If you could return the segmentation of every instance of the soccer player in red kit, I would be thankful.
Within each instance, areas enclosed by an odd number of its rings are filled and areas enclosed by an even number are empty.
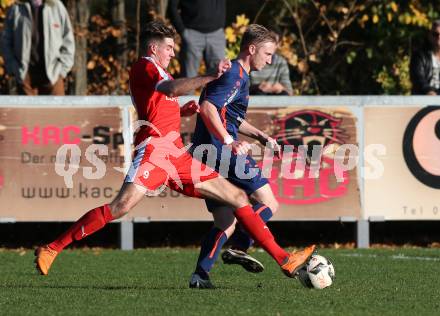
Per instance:
[[[118,195],[111,203],[100,206],[89,211],[53,242],[37,248],[35,252],[37,271],[46,276],[57,255],[67,246],[75,240],[79,240],[99,230],[109,222],[125,215],[150,191],[156,191],[165,185],[188,196],[213,199],[227,204],[235,209],[234,215],[253,239],[261,245],[277,262],[287,276],[294,277],[296,273],[307,261],[314,250],[314,246],[289,254],[278,245],[268,228],[251,207],[246,193],[233,185],[214,171],[191,157],[184,146],[180,134],[180,116],[191,115],[199,109],[195,102],[190,102],[180,108],[177,97],[198,88],[219,77],[231,67],[230,60],[222,60],[219,64],[216,74],[174,80],[166,70],[174,53],[174,42],[175,30],[158,21],[148,23],[146,34],[146,56],[140,58],[132,67],[130,74],[130,89],[133,102],[137,110],[141,125],[135,141],[136,147],[133,162]]]

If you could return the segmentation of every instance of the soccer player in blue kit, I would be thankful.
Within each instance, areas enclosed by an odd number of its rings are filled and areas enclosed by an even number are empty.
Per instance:
[[[250,71],[260,70],[266,65],[270,63],[277,46],[274,34],[261,25],[251,24],[243,35],[238,58],[232,61],[232,67],[223,76],[208,84],[202,92],[200,99],[200,112],[198,116],[193,141],[192,152],[195,159],[208,160],[205,164],[210,165],[206,144],[213,145],[216,149],[216,159],[214,168],[232,183],[245,191],[253,202],[253,209],[266,223],[278,209],[278,203],[266,178],[262,177],[261,172],[254,160],[248,153],[251,144],[237,139],[239,133],[257,140],[263,145],[273,149],[275,154],[280,154],[280,146],[274,139],[245,120],[249,97],[249,75]],[[195,271],[191,277],[189,287],[194,288],[212,288],[209,273],[219,255],[223,245],[233,233],[233,247],[222,254],[223,261],[228,264],[241,264],[247,271],[256,273],[263,271],[264,267],[260,262],[248,255],[246,251],[252,244],[252,240],[243,230],[236,226],[236,220],[229,206],[212,200],[205,200],[208,209],[214,216],[214,225],[202,242],[201,248]],[[306,252],[309,257],[314,251],[314,245],[298,253]],[[221,170],[227,158],[227,170]],[[254,176],[250,178],[244,174],[249,175],[252,169]]]

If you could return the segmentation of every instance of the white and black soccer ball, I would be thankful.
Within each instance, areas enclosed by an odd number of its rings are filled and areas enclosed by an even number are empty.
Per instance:
[[[323,289],[332,285],[333,281],[335,277],[335,270],[333,265],[330,260],[320,255],[312,255],[309,261],[303,268],[299,270],[298,274],[298,278],[302,285],[308,288]]]

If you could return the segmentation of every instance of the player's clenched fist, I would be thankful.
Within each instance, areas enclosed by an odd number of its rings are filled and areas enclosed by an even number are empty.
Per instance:
[[[200,107],[198,103],[193,100],[191,100],[183,105],[180,109],[181,116],[183,117],[190,116],[196,113],[199,113],[200,111]]]
[[[228,59],[224,59],[219,62],[217,69],[218,70],[217,77],[218,78],[230,69],[232,65],[230,60]]]
[[[232,148],[232,152],[235,154],[240,155],[246,155],[249,151],[251,148],[251,144],[245,141],[235,141],[231,144]]]
[[[281,158],[281,147],[276,140],[268,136],[266,146],[274,151],[274,153],[277,158]]]

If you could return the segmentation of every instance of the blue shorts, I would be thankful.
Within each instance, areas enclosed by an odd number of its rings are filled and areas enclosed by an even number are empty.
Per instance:
[[[220,170],[220,162],[221,161],[217,160],[217,165],[215,169],[230,182],[247,193],[246,194],[249,196],[257,190],[267,184],[268,184],[267,178],[262,177],[262,171],[257,165],[254,159],[250,156],[240,156],[232,155],[227,176]],[[209,211],[213,208],[217,208],[220,206],[225,206],[224,203],[218,202],[214,200],[205,199],[205,202]]]
[[[262,171],[257,165],[255,161],[252,157],[248,155],[239,157],[233,154],[230,161],[229,171],[227,179],[233,184],[246,192],[247,195],[250,195],[263,186],[268,183],[268,180],[262,176]],[[243,160],[246,159],[243,164]]]

